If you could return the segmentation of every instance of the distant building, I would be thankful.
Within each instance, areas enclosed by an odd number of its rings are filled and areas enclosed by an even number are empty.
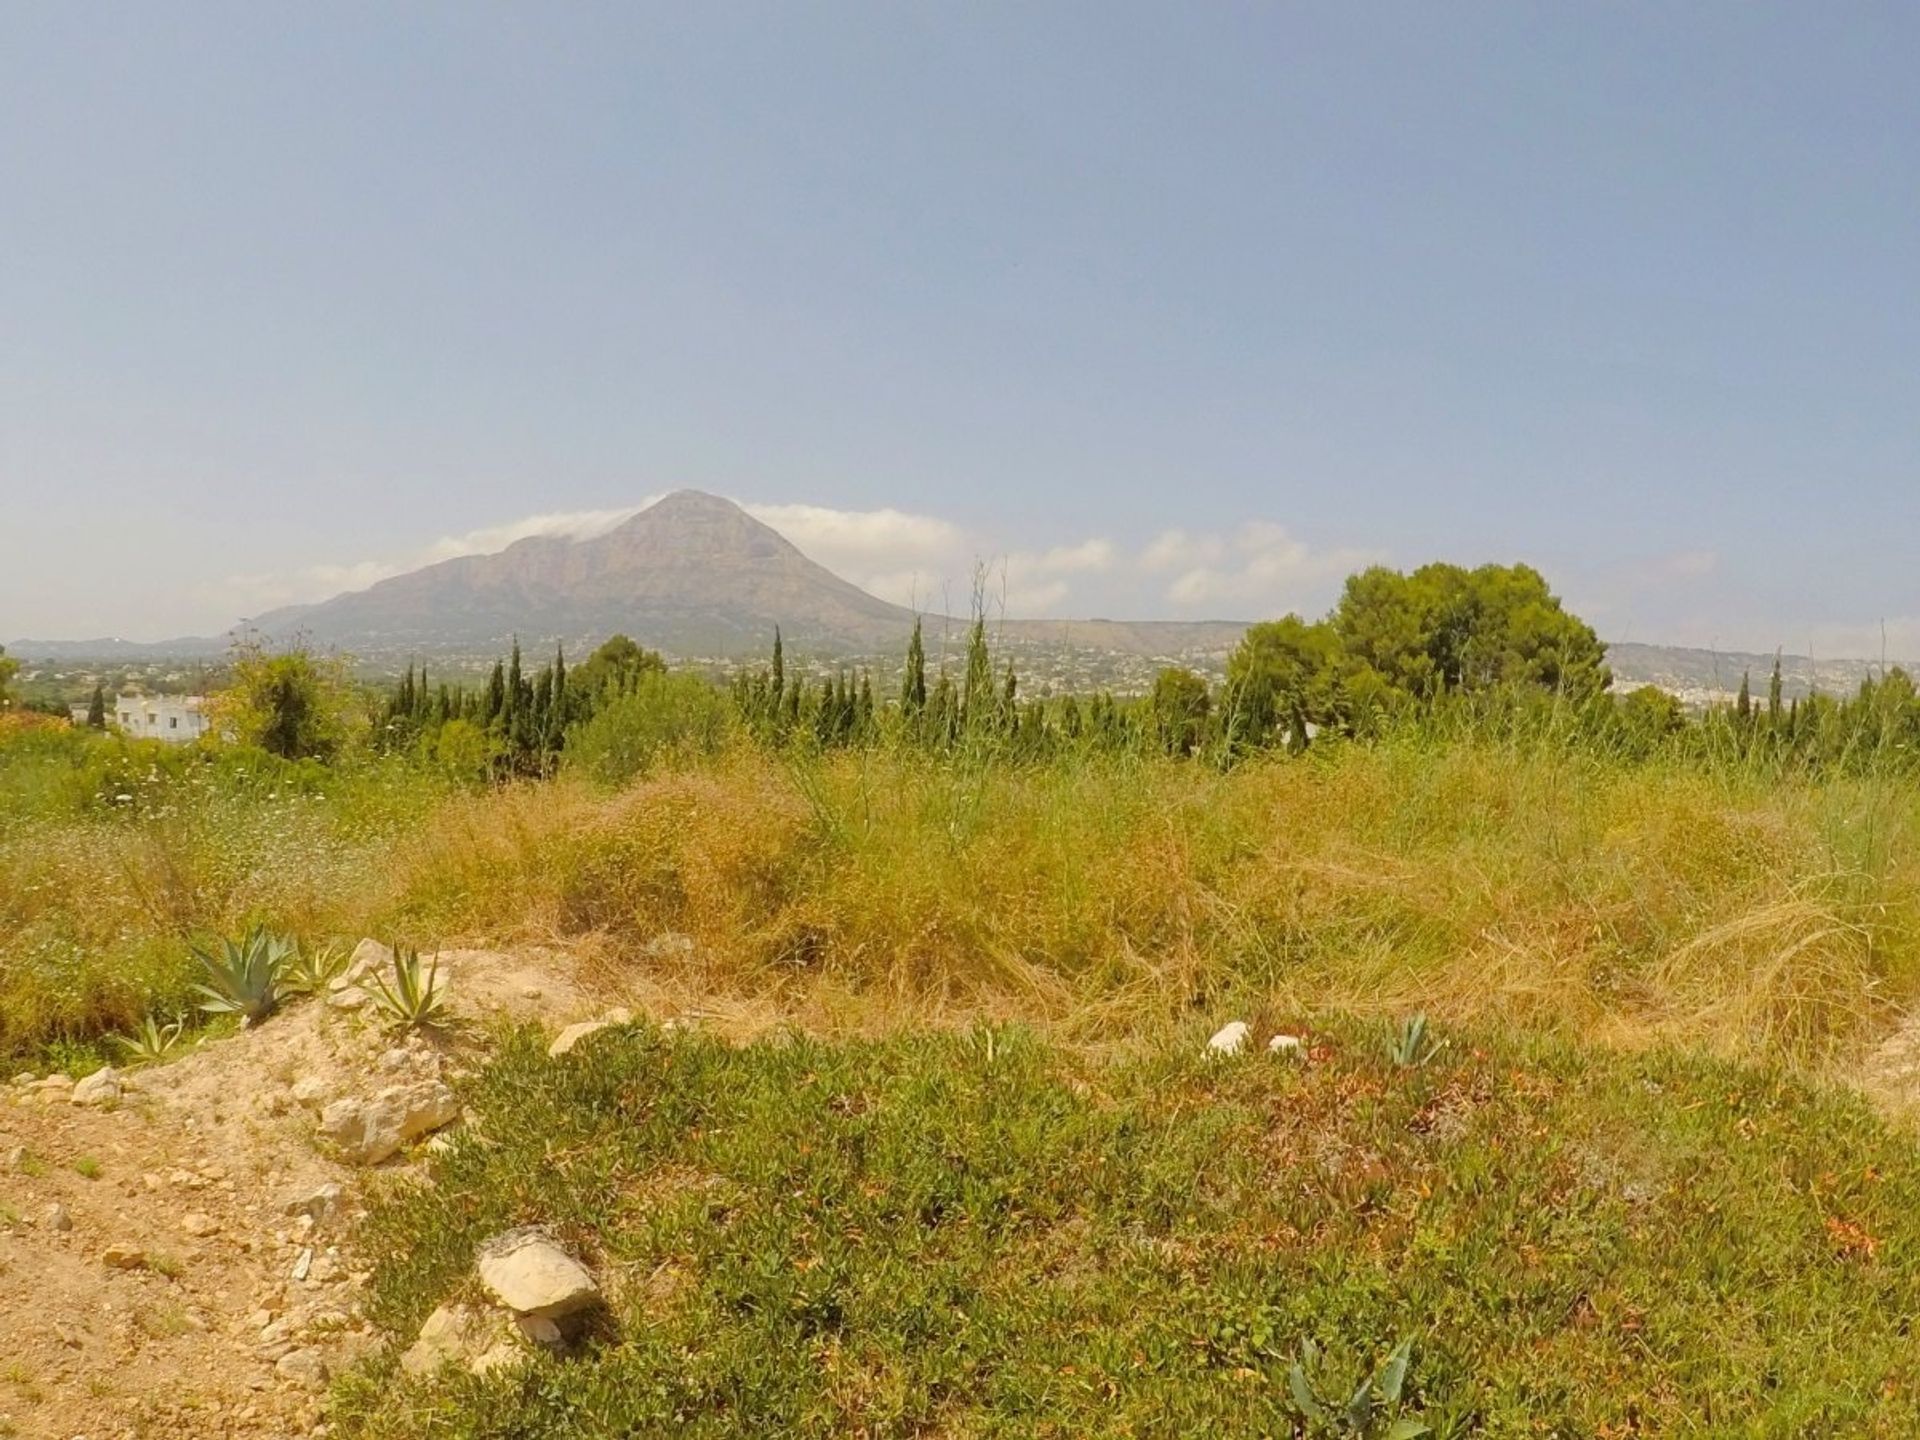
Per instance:
[[[146,696],[138,694],[121,694],[109,703],[107,719],[110,725],[133,737],[180,743],[190,742],[211,729],[211,722],[205,711],[205,698],[197,696]],[[74,723],[86,725],[89,706],[83,704],[70,707]]]

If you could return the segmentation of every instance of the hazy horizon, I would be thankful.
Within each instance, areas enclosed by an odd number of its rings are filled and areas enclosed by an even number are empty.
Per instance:
[[[984,561],[1003,577],[1009,614],[1183,619],[1322,612],[1358,565],[1526,560],[1610,640],[1836,656],[1920,655],[1920,596],[1895,536],[1920,513],[1916,129],[1920,18],[1894,12],[1448,10],[1303,5],[1267,12],[1172,12],[1126,5],[887,10],[763,7],[265,12],[231,4],[160,11],[17,8],[1,16],[0,498],[13,542],[0,572],[0,638],[157,640],[219,633],[236,620],[531,533],[588,531],[675,487],[735,497],[830,569],[888,599],[937,607]]]

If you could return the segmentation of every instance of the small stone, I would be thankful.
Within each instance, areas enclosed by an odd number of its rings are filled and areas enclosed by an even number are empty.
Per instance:
[[[1305,1052],[1302,1040],[1298,1037],[1285,1034],[1276,1034],[1270,1038],[1267,1047],[1269,1053],[1294,1058],[1304,1058]]]
[[[1232,1055],[1242,1053],[1248,1041],[1250,1028],[1246,1022],[1237,1020],[1228,1023],[1215,1033],[1207,1043],[1207,1052],[1216,1055]]]
[[[539,1348],[556,1354],[564,1348],[564,1340],[560,1327],[551,1319],[543,1316],[521,1315],[515,1317],[516,1328],[528,1342]]]
[[[47,1206],[42,1215],[42,1224],[44,1228],[57,1232],[66,1232],[72,1230],[72,1219],[64,1206],[58,1203],[54,1203]]]
[[[203,1212],[190,1212],[181,1219],[181,1227],[188,1235],[205,1238],[216,1234],[221,1228],[218,1221]]]
[[[482,1283],[494,1297],[518,1315],[557,1319],[597,1305],[601,1296],[596,1281],[586,1269],[539,1227],[527,1227],[494,1237],[480,1247],[476,1266]]]
[[[313,1261],[313,1251],[310,1246],[302,1250],[291,1271],[291,1279],[297,1282],[302,1282],[308,1277]]]
[[[308,1075],[300,1078],[291,1088],[291,1096],[297,1103],[317,1110],[324,1105],[327,1088],[326,1082],[320,1077],[315,1075]]]
[[[326,1004],[331,1008],[347,1011],[362,1009],[368,1002],[370,998],[365,990],[357,986],[347,986],[346,988],[335,990],[327,996]]]
[[[289,1216],[306,1217],[315,1222],[324,1221],[337,1213],[341,1206],[343,1191],[341,1184],[329,1182],[309,1192],[291,1199],[284,1204],[282,1214]]]
[[[101,1254],[101,1262],[109,1268],[124,1270],[135,1270],[144,1268],[147,1264],[147,1257],[144,1251],[136,1246],[124,1243],[116,1243],[108,1246]]]
[[[15,1145],[7,1151],[4,1168],[8,1174],[17,1174],[22,1173],[26,1170],[28,1161],[28,1151],[24,1145]]]
[[[505,1317],[497,1311],[468,1305],[450,1304],[437,1308],[423,1325],[416,1342],[401,1356],[401,1367],[408,1375],[425,1376],[448,1364],[458,1364],[478,1374],[517,1357],[512,1330]]]
[[[116,1102],[121,1098],[123,1088],[121,1076],[113,1067],[107,1066],[93,1073],[73,1086],[69,1098],[74,1105],[104,1105]]]
[[[329,1372],[324,1358],[318,1350],[307,1348],[294,1350],[281,1357],[275,1365],[275,1373],[284,1379],[308,1389],[321,1389],[328,1383]]]
[[[331,983],[331,988],[337,992],[345,990],[371,974],[383,973],[390,969],[394,959],[394,953],[390,947],[372,938],[363,938],[356,946],[345,969]]]

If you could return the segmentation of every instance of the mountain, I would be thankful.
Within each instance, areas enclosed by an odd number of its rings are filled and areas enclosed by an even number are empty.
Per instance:
[[[370,659],[409,654],[497,654],[517,635],[529,648],[563,640],[575,651],[618,631],[675,656],[764,655],[776,626],[800,652],[851,656],[892,655],[902,651],[914,621],[914,612],[869,594],[830,572],[731,501],[696,491],[678,491],[603,534],[585,539],[544,536],[525,539],[494,555],[460,556],[318,604],[281,609],[257,618],[255,626],[273,639],[296,635]],[[1234,622],[1005,621],[996,624],[997,639],[1015,649],[1101,650],[1139,658],[1225,655],[1245,628]],[[929,616],[929,629],[950,630],[955,622]]]
[[[622,631],[648,645],[683,654],[727,654],[765,648],[776,624],[803,646],[890,646],[911,628],[911,613],[868,594],[831,573],[732,502],[693,490],[669,495],[606,533],[586,539],[536,535],[495,554],[458,557],[320,603],[270,612],[254,623],[271,637],[302,633],[314,642],[368,654],[398,651],[498,651],[517,634],[524,641],[582,641]]]

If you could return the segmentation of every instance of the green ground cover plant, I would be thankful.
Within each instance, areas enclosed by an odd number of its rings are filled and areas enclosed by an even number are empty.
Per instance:
[[[1629,1055],[1469,1031],[1419,1068],[1392,1063],[1387,1025],[1346,1022],[1313,1033],[1310,1059],[1200,1058],[1201,1032],[1122,1063],[1093,1062],[1014,1029],[841,1043],[777,1036],[743,1048],[638,1026],[604,1033],[554,1061],[535,1032],[505,1036],[496,1063],[470,1085],[478,1133],[433,1162],[432,1183],[388,1186],[362,1236],[378,1320],[406,1336],[441,1302],[467,1294],[475,1245],[520,1223],[550,1225],[602,1273],[611,1311],[576,1354],[505,1376],[407,1381],[378,1371],[351,1385],[341,1433],[367,1437],[603,1437],[637,1435],[1377,1435],[1404,1419],[1442,1436],[1910,1435],[1920,1423],[1911,1319],[1920,1281],[1920,1157],[1857,1099],[1785,1072],[1662,1051]],[[1310,1355],[1317,1393],[1348,1396],[1409,1343],[1398,1401],[1365,1430],[1302,1408],[1288,1373]]]

